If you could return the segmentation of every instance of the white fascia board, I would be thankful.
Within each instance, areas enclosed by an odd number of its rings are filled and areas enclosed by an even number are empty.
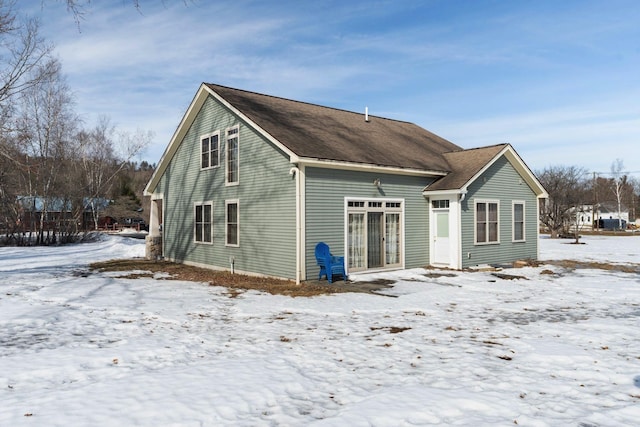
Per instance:
[[[168,165],[175,154],[187,132],[208,96],[206,90],[207,88],[205,84],[202,84],[194,97],[182,119],[175,131],[159,162],[157,167],[144,190],[144,195],[148,196],[152,195],[161,177],[164,173]]]
[[[537,198],[547,198],[549,197],[547,192],[537,178],[513,148],[508,144],[503,152],[507,158],[518,172],[522,176],[529,186],[533,189],[537,196]]]
[[[158,165],[151,178],[144,190],[144,195],[149,196],[153,193],[161,177],[174,155],[196,117],[206,100],[210,95],[230,110],[267,139],[284,152],[290,157],[292,163],[297,160],[297,156],[263,129],[251,120],[240,111],[224,99],[204,83],[202,83],[182,119],[163,154]]]
[[[291,160],[291,163],[295,163],[292,159],[297,159],[297,155],[271,135],[250,119],[244,114],[223,98],[212,89],[205,85],[204,84],[205,89],[218,101],[229,109],[238,116],[250,126],[264,137],[289,156]]]
[[[466,190],[462,189],[451,189],[447,190],[433,190],[435,191],[424,190],[422,194],[423,194],[424,197],[428,197],[445,196],[458,195],[464,193],[466,193]]]
[[[385,173],[399,175],[434,177],[439,177],[447,175],[448,172],[404,168],[375,165],[369,164],[338,161],[299,157],[296,163],[309,167],[313,167],[329,169],[336,169],[357,171],[364,172],[372,172]]]
[[[507,144],[500,152],[477,173],[461,187],[462,192],[466,193],[467,188],[493,165],[498,159],[504,155],[511,164],[533,190],[538,198],[547,198],[548,194],[539,181],[520,157],[515,151],[511,145]]]

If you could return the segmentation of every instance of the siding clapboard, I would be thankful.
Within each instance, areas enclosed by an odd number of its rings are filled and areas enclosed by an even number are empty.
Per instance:
[[[209,97],[202,107],[162,177],[156,191],[164,194],[165,208],[163,229],[165,257],[178,261],[209,266],[215,268],[230,269],[233,258],[236,271],[295,279],[296,259],[295,250],[295,179],[289,173],[291,165],[287,156],[213,98]],[[193,203],[213,201],[213,244],[195,244],[193,236]],[[240,123],[239,142],[239,185],[225,186],[225,166],[226,152],[225,129]],[[200,170],[200,135],[220,130],[221,165],[215,169]],[[225,245],[225,200],[239,199],[239,247],[229,247]]]
[[[319,270],[316,264],[314,252],[316,243],[323,241],[329,245],[334,255],[345,256],[345,197],[354,197],[374,199],[388,198],[393,199],[403,199],[405,208],[405,235],[404,248],[406,269],[427,266],[429,259],[428,231],[429,217],[429,202],[422,196],[422,192],[431,179],[423,177],[391,175],[376,173],[306,167],[306,178],[305,195],[306,237],[305,242],[306,280],[317,278]],[[381,180],[381,189],[377,188],[373,183],[377,179]]]
[[[538,225],[537,200],[535,193],[520,176],[504,156],[499,159],[481,176],[469,187],[467,195],[462,204],[462,268],[482,264],[505,263],[523,259],[535,259],[537,255],[537,229]],[[500,240],[499,244],[476,245],[474,241],[475,221],[474,211],[476,199],[499,200],[499,227]],[[513,200],[525,201],[525,242],[512,242],[512,204]]]

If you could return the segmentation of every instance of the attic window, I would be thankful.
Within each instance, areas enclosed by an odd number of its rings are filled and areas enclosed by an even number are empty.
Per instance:
[[[201,169],[207,169],[219,166],[220,162],[219,137],[219,131],[214,133],[208,134],[201,137]]]

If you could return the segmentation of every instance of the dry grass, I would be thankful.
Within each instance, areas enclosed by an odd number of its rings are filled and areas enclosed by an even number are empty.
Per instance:
[[[284,295],[294,297],[306,297],[349,292],[367,292],[364,284],[359,282],[359,286],[350,286],[343,283],[339,286],[332,285],[315,282],[306,282],[301,285],[297,285],[292,281],[235,274],[225,271],[218,271],[165,261],[154,261],[139,258],[135,259],[115,260],[94,263],[89,266],[91,270],[103,272],[124,272],[121,277],[133,279],[154,277],[158,273],[164,274],[158,279],[191,281],[207,283],[212,286],[219,286],[228,288],[227,295],[231,297],[237,297],[247,290],[255,290],[277,295]],[[613,264],[598,262],[581,262],[568,260],[544,261],[546,263],[562,267],[569,270],[588,268],[629,273],[640,273],[640,265],[636,264],[626,265]],[[395,282],[381,279],[367,284],[382,287],[388,287]],[[549,270],[544,270],[539,274],[554,274]],[[518,276],[513,276],[508,278],[525,278]],[[375,294],[375,289],[368,291]]]
[[[609,271],[618,271],[626,273],[640,273],[640,265],[634,264],[614,264],[592,261],[559,260],[560,261],[545,261],[545,263],[563,267],[570,270],[581,269],[597,269]]]
[[[247,290],[257,290],[276,295],[285,295],[295,297],[308,297],[335,293],[348,292],[348,290],[337,287],[309,284],[297,285],[292,281],[235,274],[229,272],[212,270],[165,261],[152,261],[144,259],[127,259],[123,260],[113,260],[94,263],[89,266],[91,270],[102,272],[123,272],[142,271],[145,273],[130,273],[121,277],[130,278],[154,277],[155,273],[164,273],[168,276],[161,279],[192,281],[207,283],[212,286],[220,286],[230,288],[229,295],[236,298],[240,292]]]

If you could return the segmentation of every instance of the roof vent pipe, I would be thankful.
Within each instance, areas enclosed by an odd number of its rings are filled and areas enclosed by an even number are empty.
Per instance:
[[[368,122],[369,122],[368,107],[365,107],[365,121]]]

